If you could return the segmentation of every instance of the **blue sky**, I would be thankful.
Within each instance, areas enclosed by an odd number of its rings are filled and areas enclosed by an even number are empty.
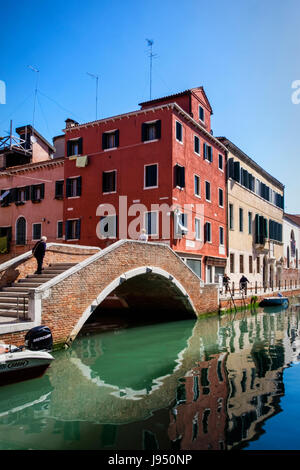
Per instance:
[[[38,97],[35,115],[35,127],[49,140],[60,134],[67,116],[83,122],[95,119],[95,82],[87,73],[99,74],[98,118],[127,112],[139,108],[138,103],[149,99],[149,61],[146,38],[154,39],[153,52],[157,54],[153,62],[152,98],[163,96],[197,86],[204,86],[214,112],[212,123],[214,135],[227,137],[286,186],[285,211],[300,214],[299,189],[299,140],[300,106],[292,103],[292,82],[300,79],[300,2],[296,0],[210,0],[165,0],[146,2],[134,0],[87,0],[41,1],[30,0],[1,3],[1,31],[0,50],[1,54],[0,79],[6,83],[6,104],[0,104],[0,135],[4,135],[12,118],[14,127],[32,122],[36,73],[27,67],[31,65],[39,69]]]

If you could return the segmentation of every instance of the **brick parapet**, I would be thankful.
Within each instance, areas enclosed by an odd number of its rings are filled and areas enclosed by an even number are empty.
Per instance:
[[[212,285],[206,286],[200,286],[200,280],[182,261],[171,249],[162,244],[143,243],[130,241],[122,243],[117,242],[115,248],[104,250],[94,262],[83,267],[49,288],[48,292],[42,294],[41,306],[42,316],[42,323],[47,324],[53,332],[55,342],[65,341],[76,326],[85,311],[99,298],[99,294],[109,287],[114,281],[127,272],[144,267],[156,267],[170,274],[182,287],[187,293],[197,315],[204,313],[216,311],[218,307],[218,294],[216,286]]]

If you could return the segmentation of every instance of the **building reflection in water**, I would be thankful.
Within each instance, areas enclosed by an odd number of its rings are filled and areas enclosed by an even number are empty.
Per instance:
[[[284,395],[283,369],[293,362],[300,360],[300,341],[298,336],[299,320],[296,312],[281,312],[271,313],[261,312],[252,314],[246,313],[235,314],[229,322],[227,317],[220,321],[215,332],[215,342],[208,340],[206,349],[205,341],[207,337],[204,331],[203,340],[202,360],[181,380],[177,390],[176,404],[170,414],[169,438],[176,443],[179,450],[221,450],[246,447],[249,440],[257,439],[262,432],[262,426],[265,420],[280,412],[280,397]],[[219,352],[214,354],[211,345],[215,344]]]
[[[46,375],[39,380],[2,388],[0,392],[0,424],[1,448],[70,449],[143,450],[227,450],[247,447],[247,442],[259,438],[265,421],[281,411],[280,400],[284,393],[284,368],[300,361],[299,309],[284,311],[268,311],[248,312],[200,319],[194,323],[157,325],[146,329],[117,332],[111,335],[96,336],[77,342],[70,350],[57,353],[55,363]]]

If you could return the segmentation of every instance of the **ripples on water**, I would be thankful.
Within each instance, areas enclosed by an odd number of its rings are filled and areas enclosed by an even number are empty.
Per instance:
[[[77,338],[70,350],[54,352],[55,362],[42,378],[0,388],[0,449],[52,449],[159,450],[280,449],[300,449],[300,434],[297,428],[300,412],[298,407],[300,368],[299,307],[286,310],[267,309],[206,318],[197,321],[187,320],[135,327]]]

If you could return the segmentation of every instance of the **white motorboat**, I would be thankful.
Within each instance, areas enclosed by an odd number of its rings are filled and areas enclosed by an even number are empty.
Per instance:
[[[54,358],[48,351],[52,349],[52,335],[48,327],[42,326],[38,326],[28,331],[25,337],[25,346],[16,346],[9,344],[0,344],[0,385],[4,385],[21,381],[41,376],[46,370],[54,359]]]

